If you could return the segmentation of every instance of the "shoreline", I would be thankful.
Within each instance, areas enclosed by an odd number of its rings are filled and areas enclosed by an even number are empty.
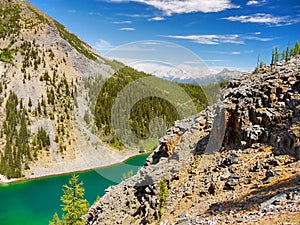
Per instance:
[[[109,164],[96,167],[86,168],[81,169],[77,170],[72,170],[64,172],[56,172],[40,175],[38,175],[30,177],[25,177],[17,178],[7,179],[4,175],[0,174],[0,186],[4,186],[12,184],[17,183],[35,180],[38,179],[48,178],[61,175],[65,175],[75,173],[81,173],[93,170],[105,168],[113,166],[117,164],[120,164],[125,162],[126,161],[131,159],[132,158],[143,155],[148,155],[152,153],[150,152],[146,152],[144,153],[130,154],[125,156],[122,159]]]

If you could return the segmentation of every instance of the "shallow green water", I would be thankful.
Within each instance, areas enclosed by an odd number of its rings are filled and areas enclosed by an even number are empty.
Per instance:
[[[71,175],[69,174],[56,176],[15,183],[3,186],[0,186],[0,225],[47,225],[55,212],[61,213],[60,201],[60,197],[62,194],[62,185],[66,184]],[[143,166],[148,155],[142,155],[131,158],[123,163],[114,165],[109,167],[102,168],[85,172],[78,173],[80,176],[80,180],[84,182],[85,194],[86,199],[92,204],[98,195],[102,196],[106,188],[122,181],[122,175],[132,169],[135,174],[139,167]]]

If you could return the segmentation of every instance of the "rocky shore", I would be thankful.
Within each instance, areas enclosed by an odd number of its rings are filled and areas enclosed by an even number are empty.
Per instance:
[[[299,224],[300,218],[300,111],[300,56],[291,59],[287,62],[280,62],[270,67],[265,67],[231,82],[223,92],[220,101],[199,114],[175,123],[160,140],[160,145],[148,159],[146,164],[136,175],[116,186],[109,188],[104,196],[90,208],[89,213],[85,216],[89,225],[108,224],[233,224],[272,224],[288,222],[292,224]],[[159,180],[166,180],[169,192],[163,210],[159,208],[160,199],[159,195],[160,191]],[[163,212],[160,219],[159,212]]]
[[[45,177],[58,175],[70,173],[79,172],[90,170],[98,168],[105,167],[124,162],[125,161],[140,154],[138,151],[130,151],[126,154],[120,155],[116,155],[114,159],[110,159],[98,161],[98,164],[94,163],[90,164],[85,156],[78,156],[76,160],[56,162],[48,163],[52,165],[47,168],[37,165],[34,169],[35,173],[32,174],[28,173],[22,178],[13,178],[9,179],[3,175],[0,174],[0,184],[7,184],[25,180]]]

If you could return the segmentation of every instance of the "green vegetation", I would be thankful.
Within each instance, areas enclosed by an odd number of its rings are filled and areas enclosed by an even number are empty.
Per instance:
[[[82,54],[89,59],[94,60],[94,62],[97,58],[94,53],[90,50],[89,51],[87,44],[82,41],[74,34],[68,31],[63,25],[56,21],[54,21],[55,24],[59,32],[61,37],[70,43],[78,52]]]
[[[279,52],[279,48],[277,45],[272,51],[272,55],[271,64],[269,65],[273,66],[278,62],[282,60],[288,61],[291,58],[289,57],[295,56],[300,54],[300,50],[299,43],[300,42],[296,41],[294,47],[290,48],[290,45],[287,46],[286,49],[281,52]]]
[[[158,143],[158,138],[154,138],[153,139],[149,139],[146,141],[141,143],[143,144],[140,146],[140,152],[152,152],[157,147],[159,142]],[[165,132],[167,128],[163,130],[165,131],[163,132]]]
[[[14,65],[13,61],[14,57],[13,58],[14,50],[12,49],[9,48],[11,47],[6,47],[8,48],[0,49],[0,61],[1,61],[12,64],[13,65]]]
[[[134,143],[136,141],[127,137],[126,143],[121,143],[115,136],[111,119],[112,109],[121,112],[129,105],[136,96],[142,96],[141,99],[133,104],[129,116],[127,115],[123,118],[118,118],[121,122],[128,121],[129,126],[135,136],[140,139],[156,138],[155,133],[153,137],[149,135],[154,133],[149,129],[150,121],[156,118],[160,118],[164,120],[166,128],[172,126],[175,120],[180,118],[179,112],[177,111],[178,103],[183,102],[184,97],[183,93],[187,95],[187,100],[196,107],[195,111],[202,111],[208,104],[206,97],[200,86],[192,84],[184,84],[167,81],[160,79],[142,72],[137,71],[129,67],[124,67],[118,71],[104,83],[98,97],[95,109],[95,118],[97,127],[103,132],[102,134],[106,141],[116,147],[121,148],[123,144]],[[117,125],[120,132],[126,132],[125,122]],[[121,93],[129,87],[133,90],[126,94]],[[116,100],[120,100],[120,104],[116,104]],[[158,127],[160,124],[154,125],[151,127]],[[170,98],[174,102],[169,102]],[[185,102],[182,104],[188,104],[189,102]],[[189,108],[185,112],[187,115]],[[149,78],[149,81],[143,78]]]
[[[158,184],[159,190],[159,195],[158,212],[158,220],[160,221],[162,217],[163,213],[163,207],[164,207],[166,203],[166,199],[169,195],[170,193],[168,188],[168,184],[166,180],[161,180],[161,182],[160,180]]]
[[[1,160],[0,165],[0,174],[4,175],[8,178],[14,178],[21,177],[22,164],[28,160],[31,160],[30,148],[29,143],[29,136],[30,134],[27,128],[28,125],[27,112],[26,110],[22,108],[21,102],[19,102],[17,96],[11,92],[7,100],[5,108],[6,115],[5,120],[3,123],[3,128],[6,141],[4,152],[0,152],[0,156]]]
[[[32,160],[37,158],[39,151],[44,150],[49,150],[50,143],[50,139],[48,134],[43,128],[39,128],[37,134],[31,133],[28,128],[30,122],[27,110],[24,107],[22,99],[18,99],[15,93],[10,92],[6,102],[5,109],[5,117],[3,123],[3,125],[0,129],[0,138],[3,138],[5,141],[5,146],[3,150],[4,151],[0,151],[0,174],[4,175],[8,178],[17,178],[23,176],[22,171],[24,169],[29,169],[28,163]],[[32,106],[31,98],[28,102],[29,107],[33,107]]]
[[[20,31],[20,26],[19,22],[20,18],[20,8],[18,4],[12,3],[8,3],[10,4],[0,2],[0,38],[2,38],[4,40],[5,37],[12,35],[18,35]]]
[[[95,74],[97,75],[94,75],[84,79],[84,86],[87,91],[88,89],[89,104],[90,110],[94,115],[95,110],[95,106],[98,98],[99,92],[104,84],[105,80],[103,78],[100,74]]]
[[[130,127],[136,136],[142,139],[147,139],[150,135],[154,135],[154,137],[158,137],[162,135],[159,132],[160,130],[155,134],[152,129],[150,132],[149,121],[152,119],[158,117],[162,117],[164,121],[168,121],[167,122],[166,126],[169,127],[173,125],[174,121],[179,120],[179,115],[175,107],[171,103],[164,99],[159,98],[154,96],[155,97],[147,97],[139,101],[135,104],[131,110],[129,121]],[[160,125],[158,120],[158,123],[154,125],[157,129]]]
[[[56,212],[55,215],[54,213],[53,220],[48,224],[51,225],[85,225],[86,223],[85,221],[80,218],[87,212],[89,207],[87,200],[84,197],[84,193],[83,182],[79,182],[79,176],[74,174],[73,174],[69,181],[69,185],[64,185],[63,188],[63,194],[61,198],[63,214],[61,220]]]
[[[133,176],[134,173],[133,170],[128,171],[127,173],[123,173],[122,178],[123,181]]]
[[[38,131],[37,135],[37,139],[38,145],[40,149],[44,148],[48,148],[50,145],[50,140],[49,136],[43,128],[39,128]]]
[[[294,46],[291,50],[291,55],[294,56],[299,55],[300,54],[300,50],[299,43],[297,40]]]
[[[284,50],[280,51],[278,46],[276,46],[272,49],[270,67],[271,65],[271,70],[275,67],[277,62],[284,61],[282,60],[287,61],[292,57],[300,54],[300,48],[299,43],[300,42],[296,41],[294,46],[291,48],[289,43],[288,45]],[[267,67],[267,65],[264,61],[260,60],[260,58],[258,55],[257,65],[255,69],[256,74],[259,70]]]
[[[49,23],[48,19],[43,15],[39,12],[37,12],[34,8],[29,5],[28,6],[28,7],[36,16],[41,23]]]

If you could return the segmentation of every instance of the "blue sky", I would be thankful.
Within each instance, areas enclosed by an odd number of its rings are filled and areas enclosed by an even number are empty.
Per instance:
[[[174,43],[190,50],[201,58],[210,68],[218,70],[225,68],[235,68],[245,71],[253,69],[256,65],[258,54],[263,61],[269,64],[272,48],[278,45],[281,51],[289,44],[294,45],[295,41],[300,39],[300,2],[296,0],[245,0],[241,1],[231,0],[71,0],[30,0],[30,2],[63,24],[70,30],[103,54],[118,46],[139,41],[153,40]]]

